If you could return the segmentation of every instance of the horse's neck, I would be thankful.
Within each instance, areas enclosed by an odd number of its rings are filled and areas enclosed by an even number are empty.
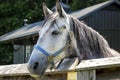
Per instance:
[[[111,54],[109,50],[107,49],[111,49],[110,48],[106,40],[97,32],[91,28],[84,24],[80,22],[76,19],[73,18],[73,25],[75,25],[71,27],[73,27],[73,31],[77,42],[77,46],[79,50],[80,55],[84,57],[83,58],[87,59],[96,58],[106,57],[111,56]]]

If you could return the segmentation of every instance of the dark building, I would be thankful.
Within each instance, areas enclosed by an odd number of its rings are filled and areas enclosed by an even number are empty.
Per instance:
[[[80,21],[82,21],[88,25],[89,26],[93,28],[97,31],[102,35],[104,36],[104,37],[109,43],[111,47],[120,52],[120,41],[119,43],[120,39],[120,2],[119,2],[116,0],[109,0],[111,1],[107,1],[103,3],[92,6],[79,11],[73,12],[72,15],[77,17]]]
[[[104,36],[104,37],[109,43],[111,47],[120,52],[120,20],[120,2],[119,2],[116,0],[111,0],[104,2],[90,7],[70,13],[69,14],[77,18],[85,23],[89,26],[93,28],[97,31],[102,35]],[[31,24],[27,25],[26,25],[18,29],[11,32],[7,33],[4,35],[0,37],[0,41],[1,43],[6,42],[12,42],[14,46],[14,63],[22,63],[27,62],[30,56],[30,54],[33,48],[33,46],[36,42],[38,37],[38,33],[41,28],[43,21],[42,21]]]

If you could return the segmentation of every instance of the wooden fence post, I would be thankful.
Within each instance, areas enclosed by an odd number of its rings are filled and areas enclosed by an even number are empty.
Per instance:
[[[67,72],[67,80],[77,80],[77,72],[71,71],[73,72]]]
[[[81,70],[83,71],[73,72],[68,72],[67,75],[67,80],[96,80],[96,70]]]

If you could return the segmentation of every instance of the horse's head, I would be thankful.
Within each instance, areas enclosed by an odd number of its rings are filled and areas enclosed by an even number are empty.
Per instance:
[[[68,54],[65,54],[65,48],[67,44],[70,30],[69,15],[66,14],[59,2],[59,0],[57,0],[56,5],[56,12],[54,12],[54,13],[47,8],[45,4],[43,4],[43,9],[45,16],[45,22],[44,22],[42,27],[44,27],[40,30],[39,35],[39,37],[37,42],[33,49],[32,54],[29,60],[28,64],[28,68],[31,74],[32,75],[37,77],[42,76],[47,68],[51,65],[53,65],[53,61],[55,64],[55,59],[53,59],[57,56],[59,56],[60,59],[62,59],[68,56]]]

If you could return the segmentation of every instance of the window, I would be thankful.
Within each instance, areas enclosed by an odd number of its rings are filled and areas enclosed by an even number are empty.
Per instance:
[[[33,49],[33,46],[31,45],[26,45],[25,48],[25,62],[28,62],[29,59]]]

